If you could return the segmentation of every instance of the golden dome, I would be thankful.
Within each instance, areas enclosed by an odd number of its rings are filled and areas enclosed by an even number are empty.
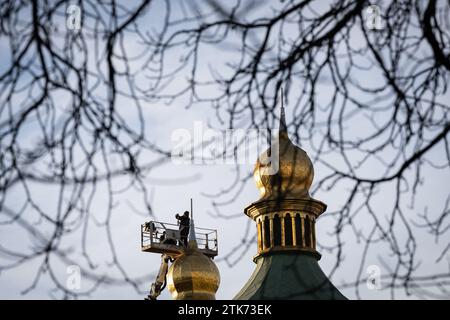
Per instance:
[[[268,149],[258,158],[254,171],[254,178],[261,195],[261,200],[278,199],[283,198],[300,199],[298,198],[309,199],[309,189],[312,183],[314,175],[313,164],[305,151],[299,147],[293,144],[288,135],[285,122],[284,109],[282,106],[280,121],[280,128],[278,138],[275,142],[278,142],[278,147],[273,145]],[[278,161],[271,160],[272,157]],[[274,151],[271,147],[275,147]]]
[[[168,289],[174,300],[214,300],[216,292],[219,286],[220,280],[220,275],[217,267],[213,261],[197,249],[196,243],[190,240],[189,246],[181,256],[177,257],[167,273],[167,281]]]

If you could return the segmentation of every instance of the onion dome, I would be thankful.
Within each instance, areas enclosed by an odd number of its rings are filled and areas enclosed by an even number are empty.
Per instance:
[[[284,108],[282,104],[280,116],[280,125],[277,139],[271,143],[271,147],[258,158],[254,171],[254,178],[261,195],[260,199],[245,208],[246,215],[253,219],[257,224],[258,254],[255,258],[268,253],[278,251],[299,251],[313,255],[316,259],[320,259],[320,255],[316,250],[316,239],[315,224],[316,220],[326,209],[326,204],[310,197],[309,192],[314,176],[313,164],[305,151],[293,143],[288,136]]]
[[[282,104],[280,119],[280,127],[277,141],[272,141],[271,147],[258,159],[254,172],[256,184],[261,194],[260,199],[245,208],[245,214],[255,221],[257,238],[257,253],[253,259],[256,264],[254,272],[241,290],[233,299],[246,300],[287,299],[346,299],[332,283],[321,269],[317,261],[322,257],[316,250],[316,220],[327,208],[326,204],[309,196],[309,189],[313,181],[314,173],[313,164],[305,151],[292,143],[288,136],[284,108]]]
[[[176,257],[167,274],[167,281],[168,289],[174,300],[215,300],[215,294],[218,289],[220,282],[220,275],[217,267],[211,259],[199,251],[195,237],[193,220],[191,220],[189,241],[188,246],[180,256]]]
[[[271,147],[264,152],[258,159],[254,171],[254,178],[261,195],[260,201],[283,198],[287,199],[291,198],[296,199],[302,198],[309,199],[310,197],[308,192],[314,177],[314,170],[312,162],[304,150],[292,143],[288,135],[285,120],[285,116],[284,107],[282,107],[280,118],[280,128],[278,138],[272,142]]]

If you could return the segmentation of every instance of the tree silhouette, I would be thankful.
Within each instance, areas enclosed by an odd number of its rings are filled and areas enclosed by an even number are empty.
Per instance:
[[[426,170],[448,175],[450,160],[449,132],[450,18],[449,1],[396,1],[378,4],[382,28],[372,28],[368,1],[236,1],[227,6],[218,1],[197,2],[139,1],[131,5],[114,1],[33,1],[29,2],[5,1],[0,2],[0,42],[3,57],[0,75],[0,229],[19,225],[35,242],[34,248],[20,249],[1,243],[0,252],[11,261],[0,266],[0,271],[15,268],[36,258],[41,260],[35,280],[25,292],[35,286],[43,272],[48,272],[57,289],[68,297],[89,294],[101,284],[128,284],[139,290],[139,284],[149,278],[131,278],[122,266],[115,250],[110,224],[117,194],[133,189],[140,195],[151,217],[152,211],[149,191],[144,179],[149,172],[170,159],[170,151],[152,141],[152,123],[143,117],[144,104],[151,103],[174,105],[181,100],[189,106],[209,105],[222,129],[275,128],[280,87],[284,86],[290,120],[288,126],[291,137],[307,151],[316,167],[316,177],[312,193],[340,192],[343,200],[337,209],[326,214],[334,223],[333,244],[319,243],[319,249],[336,257],[330,277],[342,266],[346,244],[342,234],[349,231],[362,247],[357,274],[342,287],[354,287],[358,298],[360,284],[366,282],[365,260],[381,246],[393,262],[385,265],[389,272],[382,275],[383,289],[389,290],[392,298],[400,291],[420,297],[449,297],[450,271],[429,274],[420,268],[420,236],[429,234],[435,238],[436,264],[444,265],[450,248],[447,235],[450,228],[450,196],[442,200],[440,211],[414,208],[417,194],[434,191],[424,184]],[[115,266],[121,273],[116,279],[97,272],[86,248],[93,199],[100,192],[106,194],[108,209],[103,221],[94,222],[104,230]],[[70,265],[72,253],[61,245],[65,238],[81,233],[80,249],[89,266],[83,270],[96,284],[91,290],[81,293],[68,290],[53,274],[51,260],[55,255]],[[233,201],[251,178],[251,172],[242,172],[236,164],[236,180],[219,194],[211,195],[217,218],[234,218],[221,212],[220,207]],[[79,6],[81,15],[81,29],[71,31],[66,25],[68,4]],[[38,202],[40,185],[55,189],[53,208],[43,208]],[[233,250],[220,258],[233,266],[242,255]],[[250,229],[244,236],[248,241],[237,247],[248,249],[254,234]],[[129,183],[118,190],[113,181],[126,176]],[[379,207],[386,192],[391,196]],[[144,160],[144,154],[151,154],[151,160]],[[52,229],[50,236],[41,231]],[[20,193],[22,201],[13,201]]]

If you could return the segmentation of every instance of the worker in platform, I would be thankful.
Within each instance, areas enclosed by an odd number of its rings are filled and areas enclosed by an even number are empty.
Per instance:
[[[187,241],[189,233],[190,223],[189,212],[185,211],[183,215],[176,214],[176,218],[179,222],[179,226],[181,242],[184,246],[187,246],[188,241]]]

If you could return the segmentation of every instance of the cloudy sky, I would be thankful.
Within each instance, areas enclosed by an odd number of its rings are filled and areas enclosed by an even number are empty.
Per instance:
[[[219,163],[203,164],[181,163],[168,159],[145,173],[144,181],[147,186],[155,220],[174,223],[174,215],[189,209],[190,198],[194,199],[195,226],[218,230],[219,255],[215,260],[221,273],[221,284],[217,295],[217,299],[231,299],[243,286],[255,267],[252,258],[256,253],[255,225],[243,212],[244,208],[259,198],[255,184],[250,180],[242,189],[234,187],[230,193],[224,192],[237,180],[252,173],[258,149],[246,162],[238,165]],[[140,289],[144,291],[149,288],[159,267],[160,255],[140,252],[140,225],[149,219],[149,213],[142,200],[142,193],[137,186],[120,192],[131,180],[126,174],[113,179],[112,188],[116,194],[110,223],[115,250],[121,266],[133,278],[146,277]],[[142,108],[145,121],[147,138],[164,150],[172,150],[175,144],[174,135],[180,132],[195,134],[195,127],[199,125],[205,130],[211,127],[218,133],[222,132],[214,110],[207,103],[197,103],[187,108],[189,101],[185,96],[168,104],[164,101],[144,101]],[[70,250],[70,260],[86,269],[91,262],[93,272],[119,278],[123,276],[119,269],[111,266],[113,258],[106,233],[101,223],[106,219],[109,202],[107,184],[99,181],[92,204],[85,244],[89,259],[83,254],[81,241],[83,227],[73,226],[77,230],[63,240],[62,247]],[[61,293],[54,291],[53,276],[65,284],[70,274],[67,262],[55,256],[51,262],[55,273],[44,272],[34,286],[35,275],[42,262],[38,257],[11,269],[0,270],[0,299],[38,299],[59,298]],[[336,240],[331,234],[337,218],[326,213],[340,210],[348,192],[348,186],[340,184],[330,190],[319,190],[312,196],[328,204],[328,209],[316,224],[317,239],[322,257],[319,263],[327,275],[337,258],[324,249]],[[423,183],[412,207],[406,210],[410,221],[417,221],[417,214],[427,210],[431,212],[441,210],[448,193],[449,171],[438,171],[424,164]],[[357,238],[352,230],[346,229],[341,236],[344,246],[342,266],[332,275],[332,282],[350,299],[357,297],[353,288],[345,288],[345,284],[355,280],[365,243]],[[437,262],[436,239],[417,228],[416,242],[420,242],[417,266],[423,275],[448,272],[449,256]],[[25,252],[40,244],[19,224],[2,226],[0,237],[1,246],[13,250]],[[226,72],[226,66],[233,58],[233,48],[222,52],[220,48],[204,48],[201,71],[205,80],[210,79],[210,67]],[[120,285],[102,285],[85,298],[106,299],[141,299],[146,296],[128,284]],[[29,183],[34,198],[42,209],[51,212],[56,211],[58,186]],[[362,273],[366,276],[369,266],[377,266],[383,275],[393,264],[387,248],[381,243],[365,258]],[[372,205],[382,221],[386,222],[393,195],[393,186],[386,185],[385,189],[378,190]],[[139,23],[144,27],[157,30],[164,15],[164,7],[161,3],[152,4],[145,16]],[[120,96],[117,101],[121,115],[131,123],[138,123],[129,99]],[[10,191],[6,201],[9,208],[20,209],[25,200],[24,190],[18,187]],[[316,98],[318,104],[326,105],[331,98],[329,94],[333,85],[325,75],[320,84],[321,91]],[[45,238],[51,234],[35,212],[31,208],[21,217],[33,225],[37,225]],[[387,290],[370,290],[362,283],[360,290],[361,298],[382,299],[391,297]],[[362,118],[355,117],[346,129],[349,134],[356,136],[365,134],[366,124]],[[32,121],[20,138],[23,146],[36,144],[37,138]],[[144,46],[131,35],[125,39],[127,52],[138,52]],[[368,85],[377,83],[379,74],[368,75],[361,70],[361,81]],[[327,168],[314,160],[316,181],[327,174]],[[91,290],[93,284],[87,275],[82,275],[80,292]],[[327,162],[341,165],[342,159],[331,152],[323,156]],[[145,163],[158,159],[158,155],[143,151],[139,158]],[[298,143],[313,158],[312,146],[313,142],[299,139]],[[429,159],[439,161],[443,156],[443,148],[437,148],[429,154]],[[180,76],[173,80],[167,90],[174,90],[187,80]],[[374,162],[370,167],[363,168],[368,176],[384,168]],[[370,222],[361,215],[356,218],[363,232]],[[177,56],[182,56],[184,52],[180,49],[167,58],[174,61],[172,67],[176,67]],[[286,107],[287,123],[291,122],[295,116],[288,103]],[[62,111],[71,104],[62,97],[57,98]],[[0,50],[7,53],[8,41],[0,37]],[[291,90],[292,95],[304,88],[298,80]],[[2,72],[7,68],[9,58],[2,55]],[[267,7],[250,14],[271,14]],[[399,288],[396,298],[409,298]],[[0,255],[2,265],[8,265],[8,257]],[[166,289],[159,299],[171,299]],[[400,239],[406,235],[406,230],[397,230]],[[299,137],[310,135],[300,127]],[[356,32],[352,41],[358,43],[360,36]],[[119,162],[111,155],[110,160],[113,166]],[[448,93],[441,99],[448,102],[450,97]],[[144,76],[140,81],[143,87],[147,84]],[[291,137],[296,135],[290,127]],[[353,92],[357,97],[361,92]],[[386,151],[386,159],[391,155]]]

